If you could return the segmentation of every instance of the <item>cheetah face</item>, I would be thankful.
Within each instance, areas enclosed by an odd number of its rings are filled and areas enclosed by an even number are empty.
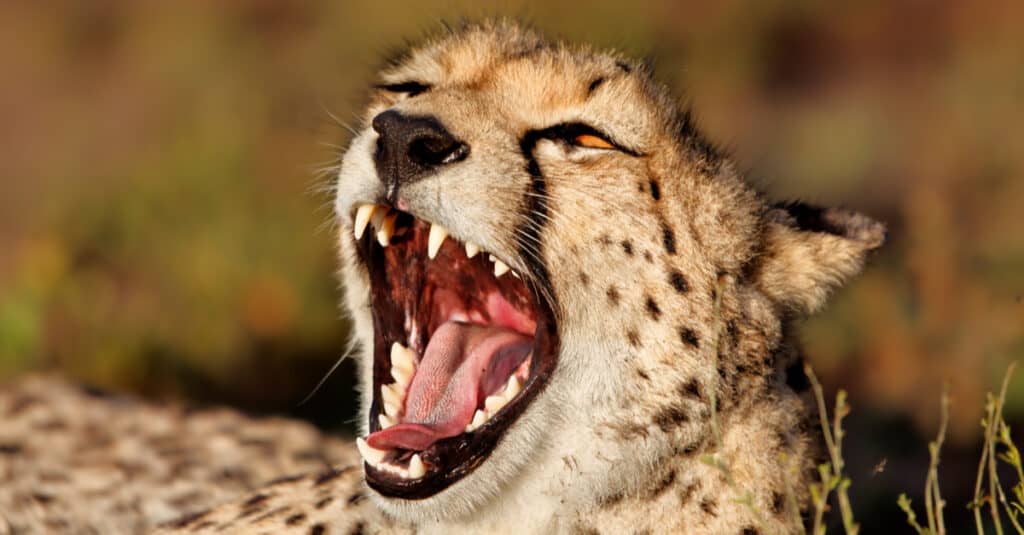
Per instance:
[[[366,123],[344,157],[338,183],[337,212],[347,231],[341,239],[349,301],[359,335],[369,351],[363,362],[365,437],[358,439],[369,486],[392,503],[411,503],[438,495],[460,480],[464,488],[485,467],[491,467],[477,502],[530,459],[530,449],[540,448],[556,407],[541,395],[562,364],[562,331],[570,324],[573,306],[560,302],[558,282],[563,272],[558,259],[572,254],[546,232],[555,218],[571,235],[573,221],[553,203],[552,177],[584,203],[591,182],[567,182],[575,174],[639,173],[649,114],[636,106],[631,121],[623,122],[621,106],[610,106],[619,91],[638,91],[628,65],[610,56],[578,53],[544,44],[539,38],[513,27],[466,33],[416,51],[401,64],[384,73],[365,118]],[[498,443],[519,443],[513,459],[491,459]]]

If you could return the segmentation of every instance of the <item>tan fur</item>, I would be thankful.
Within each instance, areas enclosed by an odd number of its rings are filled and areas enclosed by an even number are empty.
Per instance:
[[[549,290],[561,341],[556,370],[549,382],[479,468],[435,496],[413,502],[367,493],[377,507],[338,508],[316,518],[329,533],[411,530],[420,533],[784,533],[798,527],[815,453],[805,400],[801,398],[802,362],[788,335],[792,318],[819,309],[829,292],[861,269],[866,253],[882,244],[884,227],[848,211],[771,206],[742,180],[730,161],[700,137],[675,99],[640,66],[611,53],[551,43],[531,31],[510,23],[484,23],[447,35],[416,49],[380,76],[384,84],[420,82],[432,88],[414,98],[376,90],[340,169],[336,207],[342,231],[339,237],[347,302],[361,348],[362,384],[371,385],[372,333],[366,268],[355,258],[351,224],[356,205],[377,202],[387,193],[371,159],[377,137],[368,122],[384,109],[434,117],[471,148],[469,158],[403,187],[397,195],[417,217],[444,225],[455,239],[473,242],[504,259],[527,280]],[[350,469],[344,475],[316,486],[308,477],[274,487],[262,510],[308,511],[326,495],[351,496],[357,484]],[[587,122],[633,153],[572,148],[543,139],[525,156],[519,142],[527,132],[566,122]],[[310,533],[309,515],[299,526],[288,525],[285,514],[271,515],[254,525],[240,515],[249,496],[177,526],[186,531],[200,524],[241,532]],[[528,156],[534,158],[543,175],[546,212],[529,202],[537,187],[525,167]],[[521,248],[523,230],[540,227],[536,240]],[[368,411],[371,393],[363,386],[362,401]],[[546,267],[547,281],[535,266]]]

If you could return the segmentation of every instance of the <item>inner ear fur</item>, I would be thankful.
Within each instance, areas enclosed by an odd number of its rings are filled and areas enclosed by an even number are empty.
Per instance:
[[[801,203],[788,203],[771,206],[765,214],[765,244],[762,253],[752,267],[754,281],[765,294],[779,305],[799,314],[806,314],[816,311],[824,304],[831,291],[861,271],[868,253],[885,243],[886,230],[883,224],[857,212],[838,208],[821,208]]]

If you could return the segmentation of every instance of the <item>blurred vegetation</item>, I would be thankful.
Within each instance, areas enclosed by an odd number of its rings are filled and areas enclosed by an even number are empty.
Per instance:
[[[943,494],[952,503],[967,503],[979,446],[978,410],[1010,360],[1024,356],[1024,41],[1020,33],[1024,4],[1014,1],[781,2],[507,2],[485,9],[468,1],[426,0],[411,3],[245,0],[205,2],[11,0],[0,5],[0,370],[0,378],[44,368],[99,386],[306,417],[328,428],[342,428],[354,412],[351,365],[344,365],[308,405],[297,405],[342,353],[348,331],[338,304],[327,179],[316,172],[333,164],[348,137],[341,122],[354,122],[368,81],[384,55],[447,20],[497,14],[518,16],[557,36],[615,47],[653,60],[662,79],[685,92],[709,136],[726,144],[771,197],[847,205],[888,222],[891,242],[858,281],[837,295],[830,308],[803,325],[807,353],[828,389],[846,388],[855,410],[846,421],[846,471],[858,484],[849,491],[865,530],[901,520],[892,496],[911,487],[930,462],[920,450],[939,424],[935,409],[945,379],[953,399],[943,462]],[[1024,373],[1007,389],[1006,418],[1019,423],[1024,415]],[[949,510],[950,528],[969,520],[966,511]]]

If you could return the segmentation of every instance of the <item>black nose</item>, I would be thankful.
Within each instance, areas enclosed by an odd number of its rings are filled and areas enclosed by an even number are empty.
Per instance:
[[[379,114],[372,121],[373,128],[379,135],[375,157],[375,164],[379,175],[387,186],[388,197],[392,197],[398,186],[415,181],[429,174],[441,166],[460,161],[466,158],[469,152],[469,147],[454,137],[436,118],[428,116],[405,116],[392,109]]]

